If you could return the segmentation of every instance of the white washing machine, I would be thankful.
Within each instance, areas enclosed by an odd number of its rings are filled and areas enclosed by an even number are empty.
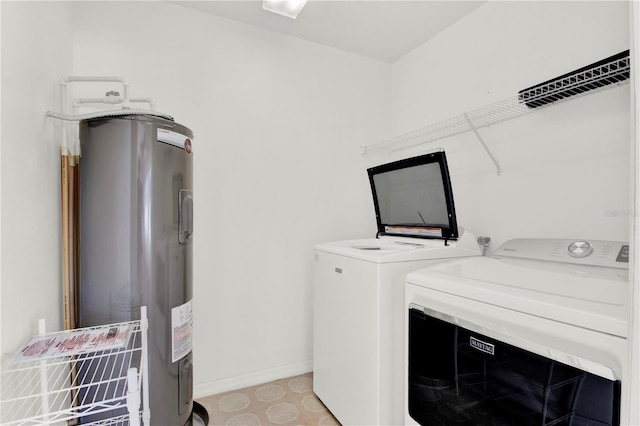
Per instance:
[[[402,424],[404,420],[403,398],[404,286],[407,273],[428,265],[454,258],[481,255],[473,234],[458,231],[444,151],[369,169],[378,225],[378,238],[327,243],[315,246],[313,351],[314,363],[314,392],[343,425],[373,425]]]
[[[604,241],[580,241],[545,239],[517,239],[503,243],[492,258],[484,257],[459,260],[422,269],[408,274],[405,297],[407,381],[405,390],[406,398],[405,424],[438,425],[530,425],[617,426],[622,424],[620,403],[627,360],[627,343],[629,308],[628,244]]]

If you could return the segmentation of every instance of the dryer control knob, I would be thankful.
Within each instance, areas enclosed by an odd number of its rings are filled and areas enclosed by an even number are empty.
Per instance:
[[[570,256],[577,258],[585,257],[592,253],[593,248],[588,242],[584,241],[575,241],[569,245],[568,249]]]

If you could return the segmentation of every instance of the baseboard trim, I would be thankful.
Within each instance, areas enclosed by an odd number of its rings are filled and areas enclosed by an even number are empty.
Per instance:
[[[312,371],[312,360],[296,363],[242,375],[194,385],[193,391],[195,399],[256,385],[292,376],[303,374]]]

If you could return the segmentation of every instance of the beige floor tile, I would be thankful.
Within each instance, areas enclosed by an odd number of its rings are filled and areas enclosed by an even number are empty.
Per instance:
[[[196,400],[209,411],[209,425],[222,426],[286,425],[297,426],[341,425],[316,396],[313,392],[312,372],[297,376],[278,380],[272,382],[202,398]]]

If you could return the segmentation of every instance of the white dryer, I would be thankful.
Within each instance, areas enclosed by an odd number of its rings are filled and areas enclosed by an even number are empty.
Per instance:
[[[437,425],[527,425],[619,426],[621,393],[627,356],[629,304],[628,244],[619,242],[540,239],[516,239],[504,243],[491,258],[485,257],[459,260],[422,269],[408,274],[405,297],[407,381],[406,424]]]
[[[444,151],[369,169],[378,226],[378,238],[327,243],[315,246],[313,351],[314,363],[313,390],[339,421],[346,425],[375,425],[402,424],[404,420],[403,398],[404,284],[408,272],[448,259],[481,255],[473,234],[458,231]]]

